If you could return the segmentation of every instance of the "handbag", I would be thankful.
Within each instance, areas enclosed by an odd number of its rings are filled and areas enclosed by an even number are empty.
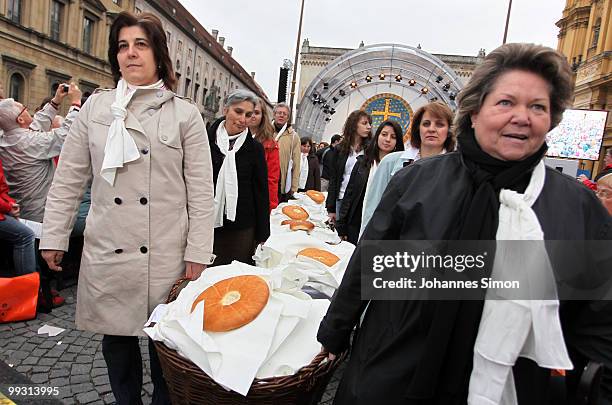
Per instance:
[[[0,323],[13,322],[35,319],[36,313],[40,281],[39,272],[33,272],[25,275],[9,278],[0,278]]]

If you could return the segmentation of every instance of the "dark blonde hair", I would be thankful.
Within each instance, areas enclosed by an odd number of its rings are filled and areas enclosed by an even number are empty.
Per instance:
[[[128,11],[122,11],[116,18],[110,28],[108,54],[108,59],[111,66],[111,71],[116,85],[121,78],[121,74],[117,57],[119,49],[118,45],[120,30],[125,27],[138,26],[144,31],[146,35],[153,52],[158,71],[158,77],[162,80],[167,88],[174,91],[177,83],[167,45],[167,38],[161,22],[158,17],[151,13],[144,12],[136,16]]]
[[[342,139],[339,145],[338,145],[340,152],[349,154],[354,140],[357,136],[357,127],[359,122],[361,118],[366,117],[369,123],[372,124],[372,118],[366,111],[362,110],[357,110],[350,113],[345,122],[343,130]],[[371,137],[371,133],[367,139],[362,139],[361,144],[362,149],[363,149]]]
[[[529,44],[512,43],[500,46],[485,57],[484,61],[475,70],[469,82],[459,94],[457,99],[459,107],[455,119],[455,130],[458,137],[462,134],[471,131],[472,122],[471,115],[479,111],[486,97],[492,90],[498,78],[509,71],[518,70],[530,72],[538,75],[548,83],[550,88],[549,94],[551,106],[550,112],[551,118],[551,129],[558,125],[562,118],[564,110],[570,105],[573,93],[572,75],[570,66],[562,55],[553,49],[539,45]]]
[[[255,138],[258,142],[262,143],[266,141],[274,138],[274,134],[275,132],[268,114],[268,111],[262,100],[258,98],[255,106],[259,105],[261,109],[261,120],[259,125],[256,131]]]
[[[452,111],[447,105],[440,102],[432,102],[419,108],[414,115],[410,131],[411,131],[411,136],[410,143],[414,148],[421,149],[420,125],[425,113],[428,112],[436,118],[442,119],[446,121],[449,127],[447,137],[443,145],[444,149],[448,152],[455,150],[456,139],[454,134],[451,129],[454,115]]]

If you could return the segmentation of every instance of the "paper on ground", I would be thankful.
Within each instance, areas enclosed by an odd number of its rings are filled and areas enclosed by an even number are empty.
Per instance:
[[[53,337],[58,335],[64,331],[66,330],[58,327],[56,327],[45,324],[38,329],[37,334],[48,334],[49,337]]]

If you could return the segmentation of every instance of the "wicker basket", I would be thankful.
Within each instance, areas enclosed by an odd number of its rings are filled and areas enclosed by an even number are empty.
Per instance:
[[[326,386],[338,365],[344,360],[346,353],[342,354],[332,361],[326,361],[327,352],[320,352],[309,365],[303,367],[292,376],[275,377],[263,379],[255,379],[246,397],[232,391],[228,391],[217,383],[194,364],[160,342],[156,341],[155,346],[158,353],[164,377],[168,387],[172,404],[199,404],[222,405],[234,404],[263,405],[316,405],[322,396]],[[167,302],[174,301],[188,280],[180,279],[171,289]]]

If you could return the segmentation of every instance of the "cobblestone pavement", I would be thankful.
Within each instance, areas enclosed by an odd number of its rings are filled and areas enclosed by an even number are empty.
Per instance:
[[[52,314],[39,314],[37,319],[25,322],[6,324],[0,324],[0,359],[18,372],[27,377],[34,383],[48,386],[65,387],[60,390],[62,396],[61,400],[66,404],[110,404],[115,402],[109,382],[105,362],[102,355],[101,346],[102,335],[76,330],[74,322],[76,286],[60,291],[66,299],[66,304],[62,307],[53,310]],[[147,341],[143,337],[141,345],[144,367],[142,399],[145,404],[149,404],[153,388],[149,371]],[[343,367],[340,368],[327,387],[320,404],[331,405],[334,393],[338,384],[338,377]],[[37,330],[45,324],[67,329],[57,336],[38,335]]]

